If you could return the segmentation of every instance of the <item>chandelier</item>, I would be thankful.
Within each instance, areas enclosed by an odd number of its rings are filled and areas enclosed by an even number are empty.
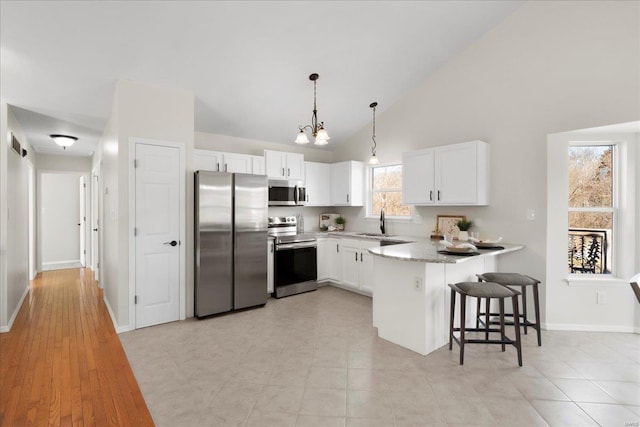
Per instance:
[[[309,76],[309,80],[313,81],[314,87],[314,102],[311,123],[311,125],[299,126],[299,132],[294,142],[298,144],[308,144],[309,140],[305,131],[307,129],[311,130],[311,135],[315,138],[314,145],[327,145],[330,138],[324,127],[323,122],[318,123],[316,101],[316,87],[319,76],[316,72]]]

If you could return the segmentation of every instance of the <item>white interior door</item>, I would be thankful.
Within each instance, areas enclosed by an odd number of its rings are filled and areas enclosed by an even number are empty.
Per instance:
[[[135,219],[136,235],[135,246],[136,250],[135,273],[136,302],[135,306],[136,320],[136,328],[179,320],[180,288],[180,188],[180,153],[179,148],[139,143],[135,147],[136,168],[135,173]]]
[[[78,224],[80,228],[79,235],[80,243],[79,241],[80,253],[80,263],[82,267],[86,267],[86,180],[85,176],[80,176],[79,183],[79,219]]]
[[[92,218],[91,229],[91,251],[92,267],[94,271],[95,278],[98,282],[100,281],[99,270],[100,265],[99,262],[100,258],[99,243],[99,186],[99,169],[97,168],[92,172],[91,185],[91,209],[92,213],[91,218]]]

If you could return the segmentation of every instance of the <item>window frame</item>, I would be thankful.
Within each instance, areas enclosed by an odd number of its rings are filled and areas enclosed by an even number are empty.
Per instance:
[[[365,219],[379,219],[379,215],[372,213],[373,205],[373,195],[375,192],[396,191],[395,188],[380,190],[373,190],[373,177],[374,169],[378,168],[398,166],[403,167],[402,161],[383,164],[371,165],[367,165],[367,181],[366,183],[367,187],[366,212]],[[414,218],[414,207],[409,204],[409,216],[388,215],[385,211],[385,220],[397,221],[401,222],[412,221]],[[402,187],[401,185],[397,191],[402,195]]]
[[[620,191],[619,187],[620,163],[619,158],[620,142],[612,140],[592,140],[586,141],[577,139],[575,140],[570,140],[567,149],[567,157],[571,147],[606,146],[612,146],[612,200],[611,207],[573,207],[569,206],[569,199],[566,200],[567,206],[567,219],[571,212],[612,213],[612,228],[610,248],[611,257],[610,262],[610,269],[609,273],[592,274],[582,274],[567,272],[567,281],[579,281],[615,278],[618,271],[618,249],[620,236],[618,219],[619,213],[619,203]],[[568,233],[571,226],[567,226],[567,248],[568,246]],[[567,174],[569,169],[567,166]]]

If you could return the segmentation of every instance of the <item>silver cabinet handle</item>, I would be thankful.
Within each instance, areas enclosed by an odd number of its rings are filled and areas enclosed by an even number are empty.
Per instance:
[[[220,163],[217,163],[217,167],[216,171],[218,171],[219,173],[220,169]]]
[[[227,168],[228,170],[227,165],[226,163],[225,163],[224,167],[224,171],[227,172]]]
[[[287,168],[287,176],[290,176],[290,168]]]
[[[360,253],[360,262],[364,261],[363,260],[363,255],[364,254]]]
[[[336,244],[336,252],[339,253],[339,244]]]
[[[433,190],[430,190],[430,194],[429,198],[430,196],[430,201],[433,201]]]
[[[347,203],[349,203],[349,194],[347,194]]]
[[[282,176],[285,176],[284,170],[286,169],[282,168]]]
[[[440,201],[440,190],[438,190],[437,193],[437,200]]]

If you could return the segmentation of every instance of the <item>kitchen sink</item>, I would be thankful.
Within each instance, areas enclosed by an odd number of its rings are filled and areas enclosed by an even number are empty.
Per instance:
[[[380,246],[387,246],[401,244],[410,243],[410,242],[399,240],[391,240],[385,239],[380,241]]]
[[[364,232],[362,233],[358,233],[355,235],[370,237],[392,237],[395,235],[384,234],[384,235],[380,233],[368,233]]]

